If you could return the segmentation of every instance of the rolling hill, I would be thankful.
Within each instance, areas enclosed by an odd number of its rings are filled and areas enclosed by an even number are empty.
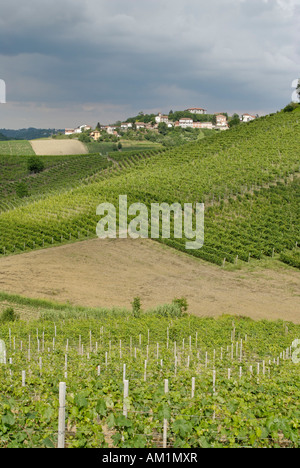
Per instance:
[[[99,219],[96,215],[96,207],[105,200],[117,205],[119,194],[128,194],[128,203],[141,202],[149,206],[153,202],[205,203],[205,242],[203,248],[188,253],[217,264],[247,262],[252,258],[281,255],[282,260],[299,268],[299,186],[299,151],[300,135],[299,112],[279,113],[261,118],[210,138],[163,151],[151,153],[147,158],[130,157],[125,161],[115,161],[114,169],[103,177],[101,172],[83,184],[62,193],[54,193],[45,198],[15,209],[0,213],[0,246],[3,254],[13,253],[78,238],[78,231],[82,237],[93,234]],[[160,240],[179,250],[184,250],[184,240],[171,239]]]

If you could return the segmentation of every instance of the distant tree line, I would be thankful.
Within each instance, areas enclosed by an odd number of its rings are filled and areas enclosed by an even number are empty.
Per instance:
[[[0,129],[0,133],[2,133],[8,139],[31,140],[35,139],[48,137],[59,132],[65,132],[65,130],[59,129],[60,130],[52,129],[39,129],[31,127],[29,128],[25,128],[16,130],[12,129]]]

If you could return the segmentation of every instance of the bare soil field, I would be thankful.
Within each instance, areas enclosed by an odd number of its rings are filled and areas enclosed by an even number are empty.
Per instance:
[[[217,316],[223,314],[232,314],[248,316],[254,319],[282,319],[300,324],[300,274],[297,270],[283,268],[277,271],[268,269],[227,271],[218,267],[176,251],[148,239],[115,239],[103,240],[95,239],[0,259],[0,290],[35,298],[44,298],[76,305],[99,307],[124,307],[131,308],[131,302],[135,296],[139,296],[144,310],[171,301],[175,298],[186,297],[189,305],[189,312],[201,316]]]
[[[88,151],[85,145],[81,142],[77,140],[32,140],[30,142],[33,149],[36,155],[66,155],[87,154]]]

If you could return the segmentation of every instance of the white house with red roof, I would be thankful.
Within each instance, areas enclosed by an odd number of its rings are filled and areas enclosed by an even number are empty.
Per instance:
[[[245,114],[243,114],[241,118],[242,122],[248,122],[252,121],[256,119],[256,116],[251,115],[247,113]]]
[[[164,123],[168,124],[169,123],[169,119],[167,115],[163,115],[160,113],[159,112],[158,116],[155,117],[155,120],[157,124],[162,123]]]
[[[130,122],[122,122],[120,126],[121,130],[126,131],[133,128],[133,124]]]
[[[217,114],[216,117],[216,127],[219,128],[228,128],[227,117],[225,115],[221,114]]]
[[[68,128],[65,129],[65,135],[79,134],[83,132],[84,131],[91,130],[91,126],[87,125],[82,125],[74,129]]]

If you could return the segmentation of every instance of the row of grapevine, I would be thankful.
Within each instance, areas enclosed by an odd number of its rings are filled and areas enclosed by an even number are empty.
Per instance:
[[[299,402],[299,372],[292,358],[292,343],[299,332],[299,326],[282,322],[253,322],[246,319],[226,317],[217,320],[193,317],[171,318],[158,317],[152,314],[135,319],[124,313],[119,316],[102,315],[100,319],[71,319],[10,324],[1,329],[1,338],[6,342],[6,354],[1,366],[0,447],[36,446],[56,447],[57,441],[58,394],[59,382],[64,381],[67,387],[66,410],[66,447],[162,447],[164,420],[168,426],[168,447],[236,447],[252,445],[256,447],[297,446],[299,442],[300,407]],[[124,401],[124,380],[129,381],[129,392]],[[168,393],[165,392],[164,379],[168,379]]]
[[[300,269],[300,249],[298,248],[296,248],[292,250],[288,252],[289,251],[285,251],[280,254],[280,260],[287,264]]]
[[[175,248],[216,264],[223,265],[224,260],[231,263],[242,261],[248,262],[252,258],[260,259],[263,255],[273,257],[285,249],[292,250],[300,241],[299,210],[300,182],[297,178],[292,184],[281,184],[232,201],[226,204],[216,204],[208,208],[205,213],[205,240],[203,249],[186,251],[185,246],[186,239],[162,239],[163,242]],[[51,211],[46,199],[44,214],[39,221],[33,216],[29,223],[25,227],[22,219],[12,224],[10,230],[0,217],[0,226],[5,229],[9,240],[3,245],[0,254],[7,254],[34,248],[43,247],[67,241],[94,236],[97,219],[92,204],[82,198],[81,205],[77,206],[78,199],[75,195],[72,211],[70,210],[71,192],[69,206],[65,211],[63,205],[59,218],[57,213],[59,206],[57,196],[53,202],[53,207]],[[118,204],[118,195],[111,192],[109,201]],[[7,218],[11,216],[15,217],[15,211],[6,214]],[[285,262],[297,267],[297,263]]]
[[[64,191],[81,183],[87,178],[99,173],[103,173],[103,170],[112,167],[113,163],[98,154],[91,154],[89,155],[42,157],[45,166],[45,170],[38,174],[29,174],[27,167],[27,158],[6,157],[2,156],[0,160],[1,175],[0,206],[3,210],[8,202],[12,203],[16,206],[20,204],[28,203],[28,198],[20,200],[17,194],[18,186],[22,183],[26,188],[28,195],[37,199],[58,191]]]

